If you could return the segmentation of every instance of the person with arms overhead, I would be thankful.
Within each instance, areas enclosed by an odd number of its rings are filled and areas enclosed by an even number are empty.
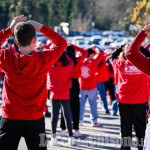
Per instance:
[[[63,52],[67,45],[66,41],[62,36],[55,32],[50,28],[42,24],[35,21],[25,21],[28,19],[24,15],[20,15],[12,20],[10,27],[1,31],[0,34],[0,43],[4,42],[14,31],[15,38],[15,42],[19,45],[20,49],[17,53],[4,48],[0,48],[0,67],[4,70],[5,74],[4,86],[3,91],[2,118],[0,122],[0,150],[17,150],[18,145],[21,138],[23,136],[29,150],[46,150],[47,145],[40,145],[40,135],[43,134],[45,135],[45,123],[43,115],[45,108],[47,97],[46,83],[47,79],[47,73],[51,67],[56,62]],[[53,42],[54,46],[50,49],[46,51],[42,52],[38,52],[34,51],[36,39],[35,32],[36,34],[36,30],[41,32]]]

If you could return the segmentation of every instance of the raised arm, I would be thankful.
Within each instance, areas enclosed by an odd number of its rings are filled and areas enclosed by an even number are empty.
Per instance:
[[[5,43],[6,39],[10,37],[10,34],[11,36],[14,30],[14,28],[17,23],[22,21],[26,21],[27,19],[24,15],[20,15],[20,16],[15,17],[12,21],[10,25],[11,26],[6,29],[2,29],[4,30],[0,31],[0,46],[4,41]]]
[[[44,51],[43,54],[45,54],[43,59],[44,63],[47,63],[51,66],[56,62],[61,55],[63,51],[64,51],[67,46],[67,41],[59,34],[49,27],[46,26],[40,23],[33,20],[30,20],[29,23],[30,23],[34,26],[36,30],[41,32],[42,33],[52,41],[53,45],[53,47],[48,50],[50,51]]]
[[[142,43],[145,39],[147,35],[144,30],[141,30],[135,38],[127,50],[125,56],[129,61],[139,69],[145,73],[149,75],[150,75],[150,68],[149,70],[150,64],[150,58],[148,58],[144,56],[141,53],[140,55],[139,49]]]
[[[6,41],[6,39],[10,37],[11,34],[12,36],[12,33],[10,29],[10,27],[6,28],[8,29],[2,29],[4,30],[0,31],[0,45],[2,45],[2,43]]]
[[[93,63],[95,63],[95,65],[98,65],[101,60],[103,60],[104,56],[104,51],[99,48],[99,47],[94,44],[89,47],[92,48],[95,52],[96,53],[94,57]]]
[[[96,53],[96,56],[95,54],[93,62],[95,65],[99,65],[97,64],[103,59],[104,53],[105,52],[99,52],[101,53]]]
[[[80,52],[82,55],[81,57],[80,55],[80,60],[82,61],[87,57],[88,53],[87,51],[82,48],[79,47],[75,45],[71,44],[74,48],[75,50]]]
[[[114,52],[113,50],[112,54],[110,54],[110,57],[109,55],[107,62],[108,60],[111,64],[113,60],[116,59],[123,50],[123,47],[121,47],[117,48]]]

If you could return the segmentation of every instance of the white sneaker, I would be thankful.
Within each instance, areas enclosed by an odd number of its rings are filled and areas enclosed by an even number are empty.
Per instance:
[[[83,135],[78,131],[80,130],[76,130],[74,133],[74,137],[81,137]]]
[[[57,146],[58,145],[57,140],[56,138],[51,138],[50,144],[53,146]]]
[[[67,134],[65,130],[61,130],[60,132],[60,136],[65,137],[67,136]]]
[[[68,146],[73,146],[77,143],[75,143],[75,138],[73,137],[69,137],[68,140]]]

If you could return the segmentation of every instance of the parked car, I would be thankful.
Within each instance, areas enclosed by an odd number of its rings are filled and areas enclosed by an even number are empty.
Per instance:
[[[115,30],[113,31],[112,31],[114,36],[123,36],[124,34],[125,33],[121,30]]]
[[[100,35],[100,31],[97,29],[91,29],[80,33],[80,35],[85,36],[99,35]]]
[[[70,30],[69,33],[68,37],[69,36],[76,36],[80,35],[80,32],[76,31],[74,31]]]
[[[123,45],[125,42],[123,39],[120,38],[116,39],[112,44],[111,42],[110,46],[115,47]]]
[[[102,34],[102,36],[106,37],[109,36],[123,36],[124,34],[125,33],[121,30],[115,30],[111,31],[104,31]]]
[[[102,39],[101,36],[95,35],[91,37],[89,44],[93,44],[100,45]]]
[[[109,46],[112,42],[113,44],[113,40],[111,39],[103,39],[101,43],[102,46]]]
[[[102,36],[106,37],[114,34],[113,33],[112,31],[104,31],[102,34]]]
[[[72,41],[72,43],[76,45],[80,45],[80,44],[84,43],[84,37],[82,36],[75,36]]]

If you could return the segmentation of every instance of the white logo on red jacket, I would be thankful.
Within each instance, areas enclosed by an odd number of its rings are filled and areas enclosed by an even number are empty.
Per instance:
[[[124,74],[136,75],[137,74],[142,74],[144,73],[139,70],[139,69],[134,66],[127,66],[127,64],[124,68]]]
[[[90,77],[91,73],[91,72],[90,68],[86,67],[87,66],[82,66],[81,69],[81,76],[82,78],[86,78]]]

